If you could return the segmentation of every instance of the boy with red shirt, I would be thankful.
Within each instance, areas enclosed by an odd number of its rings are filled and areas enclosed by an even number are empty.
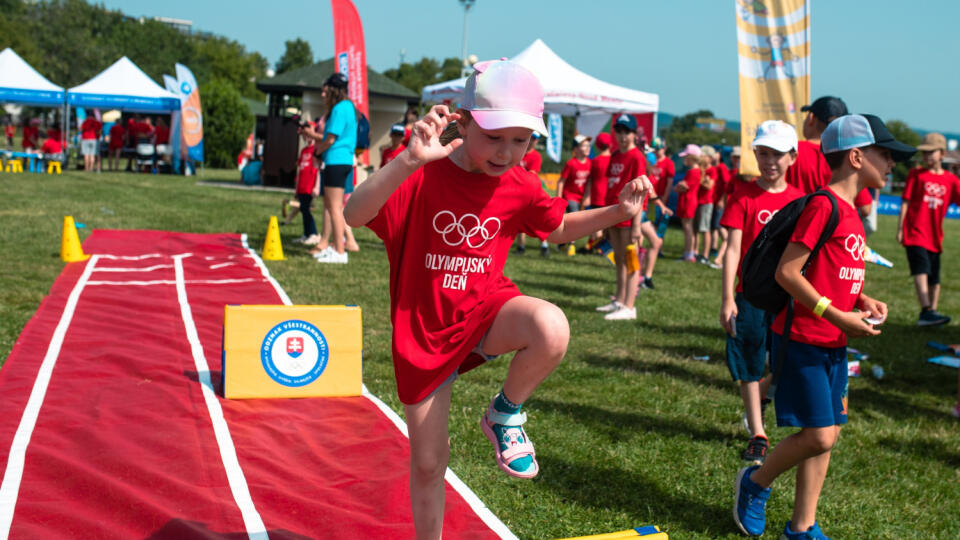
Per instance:
[[[39,121],[35,119],[29,123],[24,121],[23,129],[22,148],[26,152],[36,149],[39,143]]]
[[[16,132],[16,126],[11,122],[7,122],[4,127],[4,134],[6,138],[6,143],[8,148],[12,148],[14,144],[14,139]]]
[[[831,170],[825,159],[820,147],[820,141],[821,135],[832,120],[847,113],[847,108],[844,102],[839,98],[828,96],[824,96],[815,100],[812,104],[803,106],[800,111],[807,112],[802,128],[804,140],[799,142],[796,161],[787,173],[787,182],[805,193],[811,193],[827,185],[831,177]]]
[[[703,156],[700,146],[693,144],[687,144],[684,150],[679,153],[687,170],[683,178],[673,187],[678,194],[676,216],[680,219],[684,235],[684,247],[681,260],[688,262],[696,262],[694,219],[697,213],[698,201],[698,192],[705,169],[701,160]]]
[[[695,240],[695,252],[702,248],[702,255],[698,253],[696,257],[697,262],[708,265],[714,268],[720,268],[710,259],[714,247],[712,230],[714,211],[714,195],[718,188],[718,173],[715,166],[717,155],[716,149],[709,145],[703,145],[701,148],[705,179],[701,179],[700,185],[697,191],[697,207],[695,223],[695,228],[703,241],[698,245]]]
[[[591,160],[591,168],[589,186],[585,200],[585,208],[589,209],[602,207],[605,203],[608,183],[606,173],[609,163],[613,141],[610,133],[602,132],[597,135],[594,145],[599,152]],[[587,244],[587,252],[603,239],[603,230],[593,232],[591,240]]]
[[[110,170],[114,171],[119,170],[119,162],[124,144],[125,132],[122,122],[118,119],[111,127],[109,131],[108,157]]]
[[[566,163],[560,175],[557,191],[567,203],[568,212],[574,212],[580,210],[585,193],[585,189],[591,173],[591,160],[588,158],[591,138],[583,135],[575,135],[574,140],[573,157]]]
[[[720,225],[727,201],[727,188],[732,179],[732,175],[723,160],[722,155],[718,153],[714,161],[717,176],[713,200],[714,208],[711,225],[712,243],[713,249],[710,254],[711,261],[717,266],[721,265],[727,245],[728,231]]]
[[[314,197],[319,195],[319,184],[317,180],[318,172],[313,155],[315,148],[314,139],[308,137],[301,132],[301,136],[307,144],[301,151],[298,161],[296,196],[303,222],[303,235],[296,241],[308,245],[316,245],[320,239],[317,233],[316,225],[311,210],[311,204]]]
[[[393,357],[399,398],[403,402],[410,443],[410,492],[413,520],[418,538],[441,538],[444,513],[444,476],[450,453],[448,426],[453,382],[461,374],[496,356],[516,351],[502,387],[480,419],[482,433],[492,442],[498,467],[510,476],[533,479],[539,471],[533,446],[523,428],[526,418],[522,405],[565,356],[570,328],[562,311],[549,302],[523,295],[502,272],[514,237],[521,231],[561,244],[638,214],[650,183],[646,178],[636,178],[626,184],[616,206],[565,214],[563,201],[549,196],[534,176],[518,168],[532,132],[547,133],[543,121],[543,90],[535,76],[521,65],[507,61],[478,62],[466,82],[461,109],[454,113],[440,104],[414,125],[408,149],[357,187],[343,214],[349,226],[369,226],[384,242],[390,265],[391,318],[393,325]],[[439,139],[448,127],[461,137],[444,146]]]
[[[531,138],[527,151],[523,156],[519,164],[520,167],[526,171],[533,173],[538,177],[542,167],[542,157],[535,147],[537,141],[540,137],[539,133],[534,132]],[[521,232],[518,236],[518,241],[516,249],[517,253],[521,254],[525,253],[526,234]],[[549,256],[549,247],[546,241],[542,241],[540,248],[541,256],[545,257]]]
[[[923,143],[916,148],[922,152],[922,166],[911,170],[907,179],[900,211],[896,238],[905,248],[921,311],[917,322],[918,326],[939,326],[947,323],[952,319],[937,312],[940,287],[940,259],[943,241],[943,221],[950,203],[960,204],[960,179],[943,169],[942,161],[946,146],[946,138],[938,133],[928,133],[924,138]]]
[[[567,201],[567,212],[573,212],[578,211],[584,207],[583,202],[587,185],[591,172],[591,161],[588,156],[590,151],[591,141],[590,137],[579,134],[574,137],[573,157],[565,165],[560,175],[557,188],[557,192],[561,198]],[[575,242],[571,242],[568,248],[568,256],[575,255]],[[566,247],[562,245],[558,247],[562,250]]]
[[[840,217],[835,229],[804,273],[803,269],[832,212],[832,202],[825,197],[813,197],[802,211],[776,271],[776,280],[795,301],[795,311],[789,336],[782,336],[786,309],[775,318],[771,358],[778,359],[781,347],[786,347],[784,361],[774,361],[774,373],[777,381],[774,400],[778,426],[795,426],[801,429],[778,443],[760,466],[745,467],[738,472],[734,520],[743,533],[759,537],[765,529],[765,507],[775,478],[796,467],[796,498],[791,520],[787,522],[781,538],[826,539],[816,520],[816,507],[830,461],[831,451],[847,418],[847,337],[862,337],[880,334],[874,327],[887,317],[887,305],[864,294],[864,230],[854,205],[855,196],[866,187],[881,189],[895,161],[906,161],[916,150],[895,140],[881,120],[873,115],[846,115],[832,121],[822,135],[822,148],[834,174],[826,190],[833,194]]]
[[[658,171],[658,181],[655,187],[657,194],[665,205],[668,201],[673,188],[674,177],[676,172],[674,162],[669,156],[669,151],[659,137],[654,139],[654,147],[656,151],[657,160],[655,165]],[[657,234],[660,238],[664,238],[669,225],[669,216],[665,216],[658,208],[656,219]]]
[[[94,171],[96,157],[98,153],[98,146],[102,124],[92,115],[86,117],[80,128],[81,133],[80,152],[83,157],[85,171]]]
[[[392,126],[390,132],[390,144],[381,147],[381,161],[380,168],[382,168],[402,152],[406,147],[403,143],[405,129],[405,125],[397,123]]]
[[[637,243],[641,236],[642,212],[632,218],[615,224],[607,229],[607,234],[614,251],[617,289],[615,297],[610,304],[598,307],[596,311],[605,312],[605,320],[636,320],[635,302],[639,281],[639,268],[628,272],[627,257],[627,246]],[[636,118],[629,114],[620,114],[614,125],[614,131],[619,148],[611,156],[607,171],[608,185],[606,204],[610,206],[618,203],[621,190],[634,179],[646,174],[646,161],[642,153],[636,145]],[[642,204],[645,208],[646,202],[645,198]]]
[[[769,446],[763,423],[761,395],[765,394],[762,383],[769,346],[767,338],[772,319],[769,313],[755,307],[743,298],[743,287],[740,266],[747,251],[764,226],[784,205],[805,194],[785,182],[785,173],[796,158],[797,138],[795,128],[781,121],[769,120],[759,125],[753,145],[761,175],[754,183],[747,184],[730,197],[720,224],[727,229],[727,247],[722,266],[722,302],[720,321],[726,333],[726,360],[733,380],[739,383],[741,397],[744,403],[746,424],[751,438],[742,456],[743,461],[763,463]]]

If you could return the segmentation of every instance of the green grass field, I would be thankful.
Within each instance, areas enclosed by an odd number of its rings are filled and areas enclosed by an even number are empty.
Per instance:
[[[504,271],[527,294],[551,300],[565,311],[573,331],[567,358],[528,403],[530,433],[537,446],[541,472],[533,482],[510,479],[495,466],[490,446],[477,425],[479,417],[505,376],[508,359],[473,371],[456,382],[450,420],[453,469],[520,538],[553,538],[608,532],[653,523],[675,538],[740,538],[731,516],[734,478],[745,441],[739,396],[723,362],[724,338],[718,322],[720,273],[705,266],[677,262],[681,232],[671,228],[655,278],[657,289],[640,294],[636,322],[606,322],[594,311],[614,290],[613,269],[602,257],[580,255],[570,258],[553,251],[549,260],[539,257],[532,241],[525,257],[511,256]],[[924,361],[935,353],[925,341],[960,342],[956,323],[937,330],[915,327],[918,309],[903,250],[894,241],[894,218],[881,217],[880,231],[871,238],[871,246],[896,264],[892,270],[869,264],[865,292],[889,303],[890,316],[879,337],[851,342],[884,368],[887,377],[850,379],[850,419],[834,452],[817,516],[826,533],[837,538],[960,538],[960,424],[948,414],[956,392],[956,372]],[[98,175],[70,172],[62,176],[0,174],[3,197],[0,209],[0,354],[5,359],[17,337],[64,266],[58,256],[63,215],[72,215],[83,224],[81,240],[94,228],[248,233],[251,247],[261,248],[269,216],[278,214],[283,194],[197,185],[197,178],[105,173]],[[292,240],[301,233],[300,222],[282,228],[287,261],[266,263],[295,304],[359,304],[364,309],[364,383],[396,410],[403,411],[396,396],[390,354],[388,267],[382,243],[367,229],[356,231],[362,250],[346,266],[317,264]],[[960,222],[947,220],[941,311],[960,318],[960,289],[954,273],[960,260]],[[768,538],[777,538],[793,506],[793,476],[779,479],[768,507]],[[235,180],[235,171],[206,171],[203,180]],[[792,431],[774,428],[769,433],[774,444]],[[693,359],[708,354],[707,363]]]

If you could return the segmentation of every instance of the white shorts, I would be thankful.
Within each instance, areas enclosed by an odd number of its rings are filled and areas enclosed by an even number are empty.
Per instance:
[[[81,155],[86,156],[95,156],[97,153],[98,141],[95,139],[81,139],[80,149]]]

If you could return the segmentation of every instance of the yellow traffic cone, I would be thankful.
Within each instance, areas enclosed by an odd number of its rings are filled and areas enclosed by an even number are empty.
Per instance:
[[[61,259],[65,262],[78,262],[87,260],[90,256],[83,253],[73,216],[65,216],[63,224],[61,250]]]
[[[263,251],[263,259],[272,261],[277,260],[285,260],[283,253],[277,217],[271,216],[265,241]]]

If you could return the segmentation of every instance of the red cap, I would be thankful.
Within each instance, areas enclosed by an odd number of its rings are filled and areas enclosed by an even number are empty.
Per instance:
[[[598,134],[595,140],[595,144],[598,149],[604,150],[610,148],[613,142],[612,138],[610,134],[606,132],[603,132]]]

